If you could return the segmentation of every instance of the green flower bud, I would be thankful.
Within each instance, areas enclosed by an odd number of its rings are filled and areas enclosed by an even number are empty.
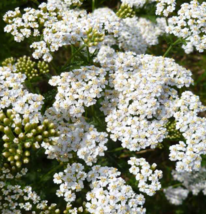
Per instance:
[[[0,121],[3,121],[6,117],[4,113],[0,113]]]
[[[8,143],[4,143],[3,145],[5,148],[9,148],[9,144]]]
[[[30,139],[33,138],[34,134],[32,133],[28,133],[27,132],[26,137]]]
[[[30,119],[27,117],[23,119],[24,124],[27,125],[25,124],[29,123]]]
[[[121,18],[123,19],[126,18],[131,18],[135,16],[135,12],[130,6],[126,4],[122,4],[118,11],[117,11],[116,15]]]
[[[6,158],[8,158],[10,155],[10,153],[8,152],[3,152],[2,155]]]
[[[15,155],[14,158],[16,160],[20,160],[20,156],[19,155]]]
[[[0,132],[4,132],[4,126],[0,125]]]
[[[15,153],[15,149],[14,148],[10,148],[9,151],[11,153]]]
[[[55,124],[53,123],[49,123],[48,129],[49,128],[50,129],[54,129],[55,128]]]
[[[49,132],[48,131],[44,131],[43,133],[43,137],[49,137]]]
[[[10,140],[9,136],[5,135],[2,137],[3,141],[7,142],[11,141]]]
[[[49,120],[47,119],[46,118],[43,122],[43,125],[48,125],[49,124]]]
[[[24,129],[27,133],[32,127],[33,126],[29,123],[27,123],[26,125],[25,123]]]
[[[17,154],[22,155],[23,153],[24,152],[20,149],[17,149],[16,152]]]
[[[22,164],[19,160],[18,162],[17,160],[16,165],[18,168],[21,168]]]
[[[11,169],[13,170],[11,171],[16,171],[16,167],[14,166],[13,165]]]
[[[28,142],[24,143],[24,145],[25,148],[30,148],[32,144],[30,143],[32,142]]]
[[[53,137],[56,133],[57,132],[53,129],[52,128],[49,132]]]
[[[29,151],[25,151],[24,155],[28,157],[29,155],[30,157],[30,152]]]
[[[21,132],[22,134],[22,130],[18,127],[17,126],[14,130],[14,131],[18,136]]]
[[[42,125],[37,127],[37,131],[40,133],[42,133],[44,129],[44,126]]]
[[[9,162],[14,161],[14,156],[9,156],[7,159]]]
[[[13,113],[14,112],[10,109],[8,109],[6,113],[9,118],[10,118]]]
[[[36,138],[37,141],[39,142],[43,140],[42,135],[38,135]]]
[[[12,132],[10,128],[11,127],[6,126],[5,128],[4,126],[4,133],[8,135],[10,135]]]
[[[18,137],[20,140],[24,140],[25,138],[25,134],[24,133],[20,133],[18,136]]]
[[[11,120],[7,118],[5,118],[4,117],[3,122],[7,127],[11,122]]]
[[[29,163],[29,159],[28,158],[24,158],[23,161],[24,164],[28,164]]]

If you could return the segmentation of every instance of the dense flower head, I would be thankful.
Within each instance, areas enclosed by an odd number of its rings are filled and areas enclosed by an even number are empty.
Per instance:
[[[189,191],[181,187],[175,187],[177,188],[169,187],[166,189],[164,189],[164,192],[167,199],[171,204],[177,205],[181,205],[183,202],[187,197],[189,193]]]
[[[132,214],[139,213],[137,214],[142,214],[147,213],[145,209],[142,205],[144,204],[145,200],[144,196],[140,194],[135,193],[130,186],[126,185],[125,181],[120,177],[119,178],[120,173],[118,172],[116,168],[108,167],[94,166],[88,174],[88,178],[87,180],[91,183],[90,187],[92,188],[91,192],[88,192],[86,197],[87,201],[86,206],[89,212],[94,214],[97,213],[119,213],[123,214],[128,212]]]
[[[155,2],[157,0],[121,0],[122,4],[125,4],[131,7],[140,8],[142,7],[147,3],[151,2]]]
[[[167,32],[176,36],[182,38],[186,40],[186,44],[182,46],[186,53],[190,53],[194,51],[195,47],[197,51],[202,52],[206,49],[206,44],[205,25],[206,19],[205,14],[206,8],[206,4],[204,1],[201,5],[197,0],[194,0],[189,3],[185,3],[181,5],[181,9],[178,12],[178,16],[174,16],[168,19],[169,24],[167,28]]]
[[[36,122],[38,122],[41,118],[40,110],[41,110],[43,103],[43,96],[36,94],[31,93],[27,90],[23,84],[26,78],[26,75],[21,73],[16,73],[16,67],[15,65],[13,66],[8,66],[0,67],[0,110],[2,110],[9,107],[13,108],[16,112],[23,115],[23,117],[29,117],[31,121]]]
[[[69,121],[65,122],[61,121],[64,117],[61,113],[59,114],[52,108],[47,110],[46,114],[49,119],[55,118],[59,121],[56,121],[57,128],[60,133],[58,137],[51,137],[52,144],[46,142],[41,145],[46,149],[45,155],[46,153],[50,159],[54,159],[60,160],[65,162],[69,160],[68,159],[73,157],[72,152],[76,152],[78,157],[82,159],[89,165],[97,161],[98,156],[104,156],[104,151],[107,150],[106,144],[108,140],[107,138],[108,134],[104,132],[98,132],[96,128],[92,125],[88,124],[84,119],[74,121],[71,124]]]
[[[176,101],[176,112],[174,116],[176,120],[176,128],[182,132],[186,142],[180,141],[179,144],[170,146],[170,159],[173,161],[177,161],[176,170],[181,172],[182,171],[188,171],[199,170],[201,163],[201,155],[206,154],[206,140],[205,142],[206,133],[205,129],[206,123],[206,118],[199,117],[198,114],[200,112],[205,111],[205,107],[201,103],[198,96],[194,95],[191,91],[187,91],[182,94],[180,99]]]
[[[53,86],[57,86],[58,92],[56,96],[54,106],[57,112],[63,112],[65,111],[73,117],[81,117],[84,110],[84,106],[88,107],[95,104],[97,99],[101,96],[101,93],[105,86],[107,82],[106,77],[107,72],[103,68],[99,68],[94,66],[86,66],[79,69],[76,69],[70,72],[64,72],[59,76],[55,76],[48,82]]]
[[[27,174],[28,170],[27,168],[24,168],[14,176],[11,171],[7,168],[2,167],[4,168],[1,168],[0,177],[0,209],[2,213],[3,214],[19,214],[27,212],[32,212],[32,214],[40,214],[47,213],[51,212],[60,213],[59,209],[56,208],[57,204],[48,204],[48,201],[44,200],[41,200],[40,196],[34,191],[33,191],[31,186],[22,186],[18,183],[18,179]]]
[[[60,189],[57,190],[56,193],[58,197],[64,196],[65,201],[69,203],[71,203],[76,200],[76,196],[74,192],[78,192],[82,190],[84,187],[83,181],[86,179],[86,173],[82,171],[84,170],[84,166],[78,163],[73,163],[72,165],[68,164],[66,170],[65,168],[64,172],[56,173],[54,175],[54,183],[59,184],[60,184]]]
[[[4,16],[4,21],[8,22],[4,30],[14,36],[15,41],[20,42],[29,37],[39,37],[39,35],[43,35],[41,40],[33,42],[30,47],[34,49],[33,58],[38,59],[42,57],[44,61],[50,62],[53,58],[51,53],[58,51],[62,46],[71,45],[79,45],[79,44],[92,46],[91,52],[95,48],[100,48],[101,44],[110,45],[117,44],[121,49],[134,51],[138,53],[145,53],[147,47],[158,43],[157,39],[162,33],[158,26],[145,18],[135,18],[120,19],[113,11],[108,8],[101,8],[96,10],[91,14],[87,14],[86,10],[66,9],[59,1],[54,4],[51,2],[39,4],[39,9],[33,9],[29,8],[25,9],[25,13],[21,14],[20,10],[10,11]],[[89,42],[88,33],[92,28],[100,38],[95,38],[95,42]],[[151,30],[154,34],[150,34]]]
[[[155,164],[150,165],[147,161],[143,158],[138,159],[134,157],[132,157],[128,162],[131,166],[129,170],[130,172],[136,176],[136,180],[139,182],[138,185],[139,191],[140,191],[147,194],[147,195],[152,196],[154,195],[156,191],[160,190],[161,186],[161,185],[159,181],[162,177],[162,171],[160,170],[155,169],[157,165]]]
[[[157,2],[157,6],[156,4],[157,9],[156,10],[156,14],[159,15],[163,14],[163,16],[167,17],[169,14],[175,10],[176,2],[176,0],[156,0]]]
[[[171,204],[179,205],[183,203],[183,202],[187,197],[190,191],[194,195],[198,195],[201,191],[205,196],[206,194],[206,183],[205,181],[206,169],[205,167],[201,167],[198,172],[180,172],[173,170],[172,173],[173,179],[179,181],[183,187],[173,188],[172,186],[165,189],[164,190],[166,198],[168,199]]]
[[[121,53],[114,54],[113,50],[107,47],[103,47],[97,56],[96,60],[100,62],[103,67],[111,69],[109,85],[114,89],[112,90],[106,90],[104,95],[105,99],[102,103],[102,107],[101,110],[106,114],[107,131],[112,132],[111,137],[114,141],[119,140],[122,142],[122,146],[133,151],[138,151],[143,148],[150,146],[154,148],[164,139],[167,134],[165,126],[169,118],[173,116],[174,112],[175,101],[178,97],[178,92],[171,86],[176,86],[180,88],[184,86],[189,86],[192,82],[190,71],[178,65],[171,59],[160,57],[155,57],[147,55],[137,55],[131,52]]]

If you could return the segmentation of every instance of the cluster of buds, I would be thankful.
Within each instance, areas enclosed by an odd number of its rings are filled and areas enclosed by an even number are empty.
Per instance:
[[[126,18],[131,18],[135,16],[135,12],[130,6],[126,4],[122,4],[118,11],[117,11],[116,15],[121,18],[123,19]]]
[[[85,45],[89,47],[97,46],[98,44],[99,43],[103,41],[104,39],[104,34],[99,33],[96,29],[91,28],[87,31],[86,35],[87,33],[87,38],[85,39],[84,40]]]
[[[23,118],[12,110],[11,109],[6,111],[5,114],[2,110],[0,113],[0,132],[4,133],[2,140],[4,141],[3,148],[4,146],[3,155],[7,160],[7,163],[5,163],[5,168],[11,166],[12,170],[16,170],[16,167],[21,169],[22,164],[28,164],[29,160],[31,147],[35,148],[39,148],[42,142],[50,142],[49,137],[53,137],[58,135],[58,133],[55,129],[55,125],[46,119],[41,123],[43,124],[37,123],[30,123],[29,118]]]
[[[63,214],[67,214],[78,213],[82,213],[83,211],[83,207],[73,208],[72,207],[70,203],[68,203],[65,210],[64,209]]]
[[[82,5],[83,1],[84,0],[64,0],[64,1],[66,4],[67,5],[71,7],[80,7]]]
[[[23,56],[17,60],[16,67],[16,72],[19,73],[19,72],[22,73],[26,74],[26,75],[28,79],[32,79],[32,78],[40,76],[42,74],[44,74],[49,72],[49,68],[48,64],[43,61],[40,61],[37,63],[31,60],[31,58],[26,56]]]
[[[40,211],[39,214],[46,214],[44,213],[53,214],[60,214],[61,213],[60,209],[57,208],[57,204],[52,204],[49,206],[47,205],[44,207],[41,207],[41,210],[43,208],[43,211]],[[38,206],[37,204],[37,208],[38,210]]]
[[[14,58],[12,57],[8,58],[7,58],[2,62],[2,66],[9,67],[13,66],[15,62]]]
[[[167,138],[171,140],[173,140],[182,139],[183,137],[180,131],[176,129],[176,122],[174,121],[170,122],[169,121],[166,125],[166,126],[168,133]]]

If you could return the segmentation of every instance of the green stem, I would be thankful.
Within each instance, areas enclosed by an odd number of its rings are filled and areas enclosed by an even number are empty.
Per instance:
[[[26,86],[29,90],[30,91],[33,93],[35,93],[35,90],[31,82],[29,80],[25,82],[26,84]]]
[[[170,45],[170,46],[164,54],[163,57],[166,57],[173,47],[174,46],[178,44],[182,39],[180,37],[179,39],[175,41],[175,42]]]
[[[41,184],[41,182],[45,179],[43,178],[49,177],[47,176],[53,173],[57,171],[56,170],[62,167],[62,165],[58,164],[60,165],[58,165],[52,169],[42,177],[41,176],[39,183],[38,181],[37,185]]]
[[[80,47],[79,48],[75,53],[74,51],[74,53],[71,57],[66,63],[65,65],[61,70],[62,72],[65,68],[69,67],[68,66],[74,58],[81,50],[85,48],[85,44]]]
[[[106,151],[110,153],[111,152],[115,152],[124,150],[126,148],[120,147],[118,148],[117,148],[113,150],[108,151]]]
[[[52,61],[51,60],[51,64],[53,68],[53,70],[55,75],[58,75],[58,71],[57,73],[58,70],[54,62]]]
[[[95,0],[92,0],[92,11],[96,10],[95,9]]]

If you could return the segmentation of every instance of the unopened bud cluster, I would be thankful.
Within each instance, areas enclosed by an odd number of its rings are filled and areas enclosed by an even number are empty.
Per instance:
[[[167,138],[171,140],[173,140],[182,139],[183,137],[180,131],[176,129],[176,122],[174,121],[170,122],[169,121],[166,125],[166,126],[168,133]]]
[[[97,44],[101,42],[104,40],[104,34],[99,33],[99,32],[95,29],[90,28],[87,32],[86,35],[87,33],[87,37],[88,38],[84,39],[84,43],[89,47],[95,46],[99,45]]]
[[[130,6],[126,4],[122,4],[118,11],[117,11],[116,15],[121,18],[131,18],[135,16],[135,12]]]
[[[33,79],[31,78],[37,77],[42,74],[48,73],[49,72],[49,68],[48,64],[43,61],[40,61],[37,63],[31,60],[31,58],[26,56],[23,56],[17,60],[16,67],[16,72],[18,72],[26,74],[26,75],[28,79]]]
[[[29,122],[29,118],[22,119],[20,115],[11,110],[7,110],[5,114],[2,110],[0,113],[0,132],[4,133],[2,138],[4,142],[3,147],[4,145],[3,155],[7,160],[8,163],[5,163],[5,167],[11,166],[13,171],[17,168],[21,168],[22,164],[28,164],[30,160],[30,151],[31,147],[39,148],[39,144],[43,141],[48,142],[50,137],[57,136],[58,133],[55,130],[55,126],[52,122],[51,124],[46,118],[42,124],[32,123]]]
[[[8,67],[14,64],[15,62],[14,58],[12,57],[8,57],[10,58],[6,58],[2,63],[2,66],[4,66]]]

